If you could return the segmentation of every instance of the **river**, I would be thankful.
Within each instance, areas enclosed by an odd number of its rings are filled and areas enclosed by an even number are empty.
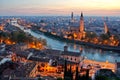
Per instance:
[[[81,56],[84,56],[89,59],[99,61],[105,62],[106,60],[113,63],[116,61],[114,60],[120,61],[120,53],[118,53],[110,51],[105,51],[101,49],[95,49],[91,47],[80,45],[75,44],[73,43],[69,43],[57,40],[50,37],[46,36],[45,35],[41,33],[37,33],[29,29],[25,30],[24,27],[17,24],[13,24],[18,27],[25,32],[26,32],[37,38],[41,38],[39,37],[46,39],[48,47],[49,48],[58,50],[62,50],[63,51],[64,50],[64,46],[67,45],[68,46],[68,50],[70,51],[79,52],[81,51],[79,51],[82,46],[83,50],[83,53],[82,51]]]

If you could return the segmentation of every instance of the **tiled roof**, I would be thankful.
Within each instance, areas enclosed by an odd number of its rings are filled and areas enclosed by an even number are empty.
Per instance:
[[[30,73],[33,69],[35,67],[36,63],[32,62],[30,63],[20,64],[20,66],[15,70],[13,74],[17,77],[24,77],[29,76]]]
[[[80,52],[76,52],[64,51],[56,50],[46,49],[48,50],[44,50],[46,54],[47,53],[57,55],[63,54],[62,55],[75,56],[80,56],[82,54]]]
[[[62,55],[75,56],[77,57],[81,55],[81,53],[79,52],[72,52],[66,51],[64,52],[63,50]]]
[[[49,62],[49,59],[45,58],[43,58],[35,56],[32,56],[28,59],[30,60],[43,62]]]

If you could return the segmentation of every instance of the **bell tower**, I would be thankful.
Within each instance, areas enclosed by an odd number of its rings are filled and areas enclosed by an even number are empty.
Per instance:
[[[107,34],[109,32],[107,24],[104,22],[104,33]]]
[[[84,22],[83,13],[81,11],[80,22],[80,28],[79,26],[80,32],[84,32]]]

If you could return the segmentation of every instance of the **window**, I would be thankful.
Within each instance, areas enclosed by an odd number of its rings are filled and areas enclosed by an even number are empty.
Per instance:
[[[43,63],[40,65],[43,67],[45,67],[45,64]]]
[[[67,59],[69,59],[68,56]]]
[[[76,57],[75,60],[76,62]]]

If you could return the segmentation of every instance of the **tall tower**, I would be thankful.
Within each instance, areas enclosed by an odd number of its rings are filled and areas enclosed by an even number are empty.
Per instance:
[[[109,31],[106,23],[104,21],[104,32],[106,35]]]
[[[72,11],[71,16],[71,20],[73,20],[74,16]]]
[[[83,13],[81,11],[80,22],[80,28],[79,26],[80,32],[84,32],[84,22]]]
[[[80,40],[86,37],[86,33],[84,27],[84,22],[83,13],[81,11],[80,22],[79,32],[80,30],[79,34],[79,38]]]

